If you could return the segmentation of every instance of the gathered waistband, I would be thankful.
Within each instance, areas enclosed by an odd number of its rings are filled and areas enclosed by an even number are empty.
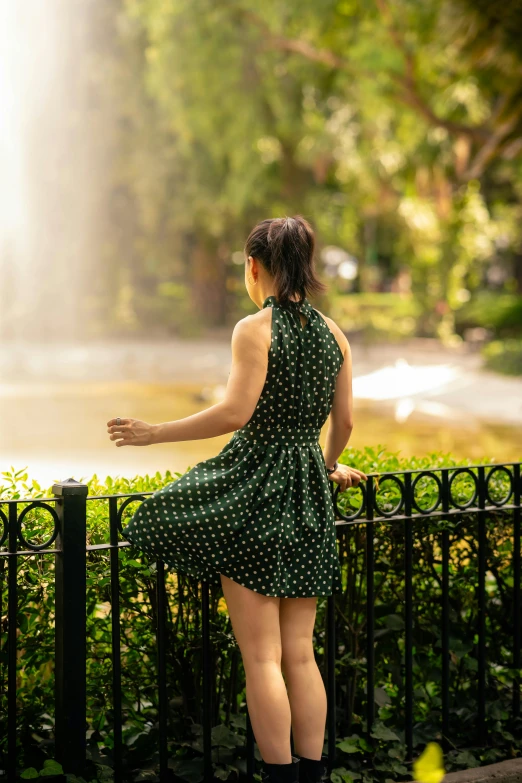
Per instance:
[[[242,437],[254,443],[261,445],[310,445],[317,444],[321,430],[320,428],[250,428],[246,427],[235,431],[235,435]]]

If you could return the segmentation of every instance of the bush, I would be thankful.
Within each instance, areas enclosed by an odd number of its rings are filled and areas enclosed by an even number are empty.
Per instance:
[[[513,626],[513,548],[512,511],[499,508],[487,515],[487,724],[489,741],[483,748],[476,745],[478,644],[477,637],[477,517],[471,512],[444,520],[427,517],[414,520],[414,747],[416,756],[429,741],[441,741],[441,532],[447,531],[450,549],[450,718],[452,751],[446,756],[448,771],[518,756],[522,750],[522,725],[511,717]],[[376,722],[369,737],[365,726],[366,702],[366,523],[344,526],[338,533],[345,591],[336,599],[336,702],[338,765],[332,780],[368,783],[402,780],[411,772],[405,749],[404,634],[404,523],[391,519],[374,523],[375,585],[375,688]],[[120,580],[124,763],[125,780],[139,780],[157,764],[158,712],[156,680],[155,601],[156,563],[130,547],[119,550]],[[54,641],[54,556],[37,554],[19,559],[18,650],[18,760],[24,769],[40,770],[53,757]],[[202,781],[201,703],[202,693],[201,589],[195,580],[168,572],[167,680],[169,691],[169,756],[179,780]],[[111,777],[113,734],[110,578],[109,550],[88,551],[88,664],[87,677],[89,758],[99,779]],[[237,780],[237,772],[246,773],[246,724],[244,672],[220,586],[210,587],[211,655],[216,684],[212,719],[213,759],[218,779]],[[370,473],[455,465],[450,456],[432,453],[424,459],[405,460],[380,448],[357,451],[349,447],[340,460]],[[161,487],[182,475],[167,473],[130,480],[119,478],[102,485],[95,475],[89,482],[89,495],[147,492]],[[88,501],[88,544],[108,542],[108,500]],[[6,474],[0,497],[48,497],[35,481],[27,485],[27,474]],[[314,646],[319,667],[326,673],[326,621],[328,598],[318,598]],[[31,540],[45,540],[51,527],[48,513],[37,508],[31,512]],[[377,481],[379,506],[390,511],[401,498],[394,482]],[[430,507],[435,498],[435,482],[427,476],[418,482],[416,499],[422,509]],[[462,473],[453,483],[453,495],[464,505],[473,487],[470,476]],[[6,689],[0,693],[0,762],[6,751]],[[509,490],[506,474],[497,473],[490,485],[490,495],[498,501]],[[344,493],[338,502],[347,514],[361,504],[360,488]],[[0,558],[1,602],[6,607],[5,558]],[[7,670],[6,633],[2,633],[0,658],[3,673]]]
[[[522,339],[509,339],[504,341],[496,340],[490,342],[482,348],[481,353],[484,359],[484,367],[507,375],[522,376]]]
[[[474,295],[472,299],[455,312],[455,322],[458,333],[463,334],[466,328],[482,327],[491,331],[494,337],[520,337],[522,333],[522,296],[514,294],[498,293],[484,291]]]

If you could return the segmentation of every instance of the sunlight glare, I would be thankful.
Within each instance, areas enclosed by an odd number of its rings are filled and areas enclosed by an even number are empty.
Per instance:
[[[373,400],[390,400],[406,398],[425,392],[439,390],[456,379],[461,374],[458,368],[450,365],[410,365],[405,359],[398,359],[393,366],[388,365],[368,374],[353,378],[353,390],[354,398]]]

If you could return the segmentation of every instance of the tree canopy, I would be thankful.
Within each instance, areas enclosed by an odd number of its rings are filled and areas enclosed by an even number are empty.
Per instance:
[[[162,321],[176,330],[185,319],[200,318],[209,325],[226,323],[227,312],[241,307],[243,268],[236,262],[251,225],[268,216],[302,213],[313,222],[320,244],[342,247],[358,260],[357,290],[371,290],[376,265],[392,277],[405,267],[411,272],[413,291],[428,309],[442,301],[441,318],[451,332],[454,311],[486,283],[489,268],[500,267],[503,289],[522,292],[521,194],[522,180],[522,17],[517,0],[493,7],[487,2],[436,0],[421,3],[402,0],[326,0],[319,5],[308,0],[298,3],[200,0],[187,4],[178,0],[114,0],[102,16],[112,33],[111,42],[99,56],[110,65],[107,91],[114,130],[114,166],[107,175],[108,219],[102,266],[118,282],[119,296],[115,315],[146,328]]]

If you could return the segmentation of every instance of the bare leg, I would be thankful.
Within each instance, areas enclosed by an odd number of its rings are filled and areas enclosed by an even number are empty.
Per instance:
[[[280,625],[282,648],[282,668],[285,677],[291,707],[293,740],[295,753],[303,757],[319,760],[323,751],[327,710],[327,699],[323,680],[315,659],[313,647],[313,633],[315,622],[317,597],[310,598],[280,598]]]
[[[287,692],[281,669],[281,641],[279,625],[279,606],[280,598],[264,596],[221,574],[222,587],[235,637],[241,651],[246,678],[246,694],[248,709],[253,731],[263,761],[275,764],[289,764],[292,760],[290,744],[291,716]]]

